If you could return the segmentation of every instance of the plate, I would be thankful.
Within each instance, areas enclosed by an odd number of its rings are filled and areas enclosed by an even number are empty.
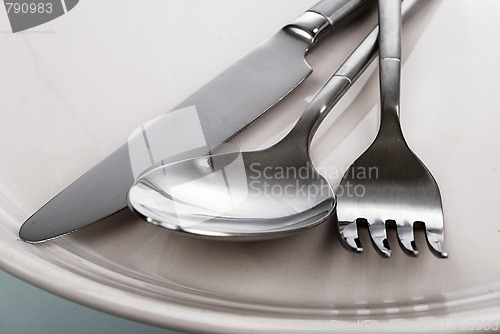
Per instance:
[[[126,210],[78,232],[41,244],[26,244],[18,238],[17,230],[27,217],[69,183],[120,145],[137,126],[161,114],[309,7],[315,1],[238,1],[168,1],[136,2],[86,0],[65,15],[38,28],[11,35],[5,16],[1,20],[0,108],[3,118],[0,128],[0,267],[31,283],[72,300],[111,313],[147,323],[185,331],[227,333],[380,332],[418,332],[495,331],[500,325],[500,268],[496,262],[500,249],[500,224],[496,218],[500,184],[499,130],[500,81],[499,50],[496,33],[500,30],[499,1],[431,0],[404,25],[403,42],[402,124],[409,144],[432,172],[441,187],[445,212],[447,260],[435,258],[426,248],[424,235],[417,232],[418,258],[409,258],[398,248],[395,233],[388,233],[394,251],[391,259],[381,259],[370,246],[361,256],[342,249],[331,221],[299,234],[278,240],[239,243],[203,240],[175,234],[143,222]],[[375,61],[327,117],[314,138],[312,157],[335,187],[347,166],[370,144],[376,134],[378,118],[378,75]],[[315,72],[305,83],[231,143],[243,149],[261,148],[279,139],[303,111],[308,101],[376,23],[376,13],[367,13],[353,25],[337,31],[330,41],[307,56]],[[362,243],[369,245],[367,231],[361,231]]]

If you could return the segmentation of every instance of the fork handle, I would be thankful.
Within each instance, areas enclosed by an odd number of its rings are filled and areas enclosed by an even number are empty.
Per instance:
[[[375,57],[376,57],[379,45],[379,27],[376,26],[346,60],[312,100],[305,111],[292,129],[286,137],[290,142],[300,146],[308,148],[311,140],[316,130],[321,122],[337,102],[352,85],[364,71]],[[402,13],[398,13],[397,17],[402,14],[404,21],[415,12],[425,0],[403,0]]]
[[[379,0],[379,53],[380,59],[390,58],[401,59],[401,28],[402,24],[401,9],[401,0]]]
[[[401,62],[401,28],[402,24],[401,11],[401,0],[379,0],[379,59],[381,107],[381,130],[392,130],[390,132],[401,133],[401,128],[399,123],[400,103]]]

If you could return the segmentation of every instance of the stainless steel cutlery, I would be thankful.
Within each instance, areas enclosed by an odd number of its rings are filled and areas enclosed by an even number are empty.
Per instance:
[[[155,143],[168,148],[167,152],[159,157],[146,162],[150,168],[159,160],[165,162],[194,157],[208,153],[230,139],[280,100],[311,74],[312,70],[304,58],[306,53],[313,47],[324,41],[331,31],[350,19],[372,1],[369,0],[323,0],[261,44],[256,49],[220,74],[186,99],[164,116],[170,116],[167,123],[155,120],[150,125],[157,132],[167,133],[167,143]],[[41,242],[74,231],[105,218],[127,207],[127,193],[134,181],[133,150],[129,145],[125,144],[84,174],[49,201],[24,222],[19,233],[21,239],[30,242]],[[192,139],[192,133],[200,128],[203,143],[193,143],[193,147],[186,149],[184,144]],[[180,119],[186,119],[184,109],[192,106],[196,107],[195,120],[179,121],[176,114],[180,114]],[[139,131],[138,136],[145,136],[145,131]],[[147,141],[148,150],[152,143]]]
[[[357,228],[366,224],[375,249],[385,258],[391,255],[386,229],[393,225],[396,229],[401,247],[408,255],[417,256],[419,252],[415,244],[414,227],[424,226],[429,247],[437,257],[447,257],[444,247],[444,219],[440,192],[436,182],[427,168],[409,148],[404,138],[400,122],[401,24],[423,0],[379,0],[379,23],[318,93],[292,129],[282,141],[264,150],[211,155],[212,151],[241,131],[280,100],[304,80],[313,71],[304,59],[306,52],[321,41],[332,30],[360,11],[371,0],[323,0],[175,107],[172,111],[144,125],[132,134],[129,141],[62,191],[25,221],[19,232],[21,239],[35,244],[74,231],[105,218],[128,206],[148,222],[175,231],[204,237],[235,240],[253,240],[275,238],[312,227],[333,216],[344,247],[355,252],[363,252]],[[309,147],[315,131],[326,115],[376,56],[379,47],[379,57],[381,122],[377,137],[368,149],[352,164],[349,170],[364,170],[369,177],[358,178],[356,173],[346,172],[339,187],[361,189],[362,193],[343,192],[336,198],[328,182],[314,167],[309,156]],[[168,140],[159,140],[157,134],[168,132]],[[265,192],[279,187],[280,194]],[[191,139],[194,130],[199,131],[195,140]]]
[[[318,126],[334,106],[367,67],[377,54],[379,30],[375,27],[316,95],[295,125],[281,141],[263,150],[220,154],[187,159],[162,165],[142,174],[130,189],[128,199],[130,208],[148,222],[175,231],[210,238],[241,240],[254,240],[275,238],[315,226],[330,217],[335,208],[335,200],[333,192],[327,181],[315,168],[309,154],[310,143]],[[405,18],[412,7],[413,2],[404,7]],[[398,6],[399,16],[402,9]]]
[[[408,255],[417,256],[418,252],[415,242],[414,229],[416,225],[424,225],[428,243],[431,249],[437,256],[446,257],[447,253],[443,250],[444,234],[444,220],[440,192],[437,184],[432,175],[422,162],[410,149],[404,138],[399,119],[400,107],[401,43],[401,23],[400,10],[401,2],[397,0],[379,0],[380,46],[379,59],[381,116],[380,127],[377,137],[371,145],[348,169],[340,183],[340,189],[355,188],[360,190],[356,193],[343,191],[337,198],[337,224],[343,245],[350,250],[362,253],[363,249],[358,237],[358,224],[366,224],[374,246],[382,256],[388,257],[392,254],[387,239],[386,227],[393,224],[396,228],[401,247]]]

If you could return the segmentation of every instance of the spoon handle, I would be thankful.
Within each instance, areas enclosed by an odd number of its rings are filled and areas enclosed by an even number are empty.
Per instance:
[[[361,43],[351,54],[313,99],[286,138],[290,138],[291,141],[295,141],[308,147],[314,134],[321,122],[328,113],[364,71],[376,56],[378,52],[379,26],[377,25],[365,38]],[[402,21],[406,20],[418,7],[424,0],[403,0],[401,9]]]

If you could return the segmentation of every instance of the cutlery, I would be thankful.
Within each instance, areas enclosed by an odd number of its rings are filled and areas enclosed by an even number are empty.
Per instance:
[[[148,166],[140,164],[141,168],[149,168],[159,161],[171,161],[209,153],[223,143],[230,139],[275,104],[313,72],[304,57],[307,51],[324,39],[332,30],[349,20],[371,0],[323,0],[261,44],[257,48],[190,96],[165,115],[172,115],[177,111],[195,107],[195,121],[191,123],[189,117],[181,117],[187,113],[181,113],[180,119],[189,121],[177,121],[175,116],[168,118],[166,123],[163,117],[147,125],[158,133],[167,122],[169,126],[162,132],[168,134],[168,142],[155,142],[156,146],[168,147],[170,154],[154,158]],[[74,231],[105,218],[127,207],[127,194],[137,172],[132,164],[142,132],[138,131],[133,147],[127,144],[123,145],[59,193],[24,222],[19,231],[20,238],[28,242],[41,242]],[[197,128],[206,145],[199,145],[193,150],[185,150],[183,145]],[[170,129],[179,130],[174,134],[169,134]]]
[[[410,149],[404,138],[399,120],[400,106],[401,45],[401,25],[400,8],[401,4],[399,0],[379,0],[380,46],[379,63],[380,83],[381,118],[379,132],[371,146],[351,165],[341,181],[337,195],[337,225],[342,243],[347,249],[359,252],[363,251],[358,235],[358,225],[363,224],[367,225],[372,242],[378,253],[385,257],[390,257],[391,251],[387,239],[386,225],[396,226],[399,243],[407,255],[417,256],[419,252],[416,246],[414,236],[414,227],[424,224],[428,244],[435,255],[447,258],[447,253],[443,250],[444,234],[443,212],[439,188],[434,178],[422,162]]]
[[[148,222],[178,232],[205,237],[236,240],[255,240],[279,237],[315,226],[328,218],[335,208],[335,198],[332,190],[326,179],[316,170],[309,156],[309,149],[312,137],[323,119],[364,70],[377,54],[378,27],[375,27],[313,99],[289,133],[279,142],[268,148],[256,151],[236,152],[198,157],[162,165],[146,172],[139,177],[129,191],[128,198],[129,207]],[[405,1],[404,16],[408,15],[419,1]]]

